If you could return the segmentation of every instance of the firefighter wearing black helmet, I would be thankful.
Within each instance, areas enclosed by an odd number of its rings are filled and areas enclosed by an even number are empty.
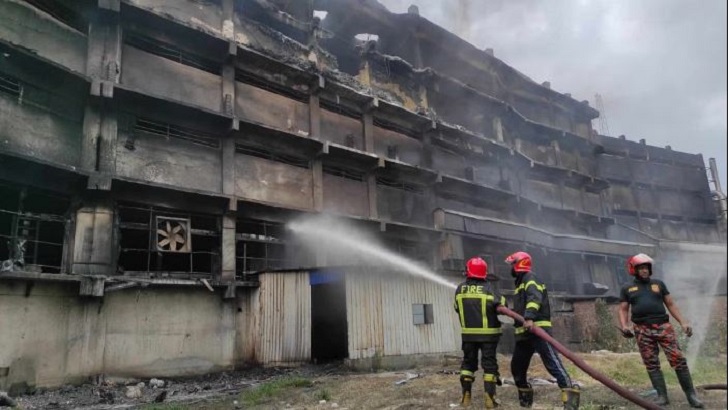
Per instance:
[[[547,370],[556,380],[562,391],[562,400],[565,410],[574,410],[579,408],[580,392],[577,386],[573,384],[555,349],[546,341],[533,334],[528,330],[533,326],[537,326],[551,334],[551,321],[550,308],[546,286],[531,270],[532,264],[531,256],[525,252],[519,251],[507,257],[505,262],[511,265],[511,274],[515,280],[514,311],[524,317],[525,323],[515,325],[516,341],[511,363],[511,369],[515,383],[518,389],[519,403],[521,407],[531,407],[533,403],[533,390],[527,379],[527,373],[533,354],[537,352]]]
[[[487,264],[482,258],[476,257],[469,260],[466,265],[466,281],[458,285],[455,295],[454,309],[458,313],[461,330],[463,357],[460,373],[460,381],[462,389],[461,405],[466,406],[470,405],[475,372],[478,368],[478,356],[481,352],[481,364],[484,374],[485,408],[495,408],[498,404],[496,397],[496,385],[500,383],[496,353],[501,334],[501,324],[497,316],[496,309],[498,305],[505,305],[505,298],[497,294],[486,281],[487,273]]]
[[[679,382],[692,408],[705,408],[697,397],[686,360],[678,345],[675,331],[669,321],[668,310],[679,323],[688,337],[692,336],[692,328],[682,316],[664,282],[652,278],[653,259],[644,254],[638,254],[628,259],[628,273],[636,279],[622,287],[620,296],[619,317],[623,335],[627,337],[636,337],[640,353],[652,384],[657,393],[656,404],[661,406],[669,404],[665,379],[660,368],[659,347],[662,348],[671,366],[675,370]],[[631,308],[631,320],[634,324],[634,334],[628,323],[628,315]]]

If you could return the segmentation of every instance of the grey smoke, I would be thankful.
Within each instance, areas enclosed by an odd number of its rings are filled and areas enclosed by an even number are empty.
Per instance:
[[[496,56],[539,83],[549,80],[556,91],[570,93],[578,100],[588,100],[593,105],[596,92],[602,95],[609,128],[613,137],[622,134],[635,141],[645,138],[651,146],[669,146],[676,150],[695,154],[702,153],[706,163],[709,157],[716,157],[724,192],[726,187],[727,85],[727,26],[726,1],[645,0],[557,0],[547,1],[525,0],[379,0],[393,12],[404,13],[410,4],[418,5],[420,15],[456,33],[481,49],[493,48]]]

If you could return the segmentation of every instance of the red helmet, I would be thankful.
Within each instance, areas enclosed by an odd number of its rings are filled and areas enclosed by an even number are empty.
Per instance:
[[[641,265],[647,265],[651,276],[652,272],[652,265],[654,262],[652,258],[645,254],[641,253],[636,255],[635,255],[628,259],[627,263],[628,269],[628,273],[632,276],[636,276],[637,267]]]
[[[474,257],[467,261],[466,265],[467,269],[466,274],[468,278],[485,279],[487,275],[487,263],[482,258],[478,257]]]
[[[531,271],[532,263],[531,257],[527,252],[519,251],[512,254],[505,259],[505,262],[511,265],[514,272],[519,273],[526,273]]]

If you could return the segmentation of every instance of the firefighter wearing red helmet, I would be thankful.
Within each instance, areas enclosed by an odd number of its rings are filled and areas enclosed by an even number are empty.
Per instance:
[[[461,330],[463,357],[460,373],[460,381],[462,389],[461,405],[467,406],[471,403],[472,393],[472,386],[478,366],[478,357],[480,351],[481,358],[480,362],[484,372],[485,408],[495,408],[498,404],[496,397],[496,385],[500,385],[496,353],[501,334],[501,324],[497,316],[496,309],[498,305],[505,304],[505,298],[497,294],[486,280],[487,274],[487,263],[481,258],[475,257],[467,261],[466,268],[466,280],[456,288],[454,309],[458,313]]]
[[[516,341],[511,363],[511,369],[515,383],[518,389],[519,403],[521,407],[531,407],[533,403],[533,390],[527,379],[527,374],[531,359],[534,353],[538,353],[546,369],[556,380],[562,391],[562,401],[566,410],[578,409],[580,398],[579,387],[573,384],[555,349],[547,342],[528,331],[533,326],[540,327],[551,335],[551,325],[550,306],[546,286],[537,275],[532,272],[532,259],[528,253],[520,251],[512,254],[506,258],[505,262],[511,265],[511,275],[515,278],[514,303],[514,311],[524,317],[525,323],[515,323]]]
[[[647,255],[641,253],[628,258],[627,265],[629,274],[634,277],[634,281],[622,287],[620,296],[619,317],[623,335],[627,337],[636,336],[638,347],[652,384],[657,393],[656,404],[661,406],[669,404],[665,379],[660,368],[659,347],[662,348],[671,366],[675,370],[679,382],[692,408],[704,408],[697,396],[686,360],[678,345],[675,330],[669,321],[668,310],[679,323],[688,337],[692,336],[692,329],[689,324],[682,316],[663,281],[652,278],[654,260]],[[634,333],[627,322],[631,308],[631,320],[634,324]]]

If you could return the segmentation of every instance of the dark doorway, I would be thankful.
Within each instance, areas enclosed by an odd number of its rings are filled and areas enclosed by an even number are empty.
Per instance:
[[[315,364],[341,360],[348,357],[348,341],[345,282],[342,274],[329,272],[311,272],[310,276],[311,292],[312,331],[311,336],[312,358]]]

